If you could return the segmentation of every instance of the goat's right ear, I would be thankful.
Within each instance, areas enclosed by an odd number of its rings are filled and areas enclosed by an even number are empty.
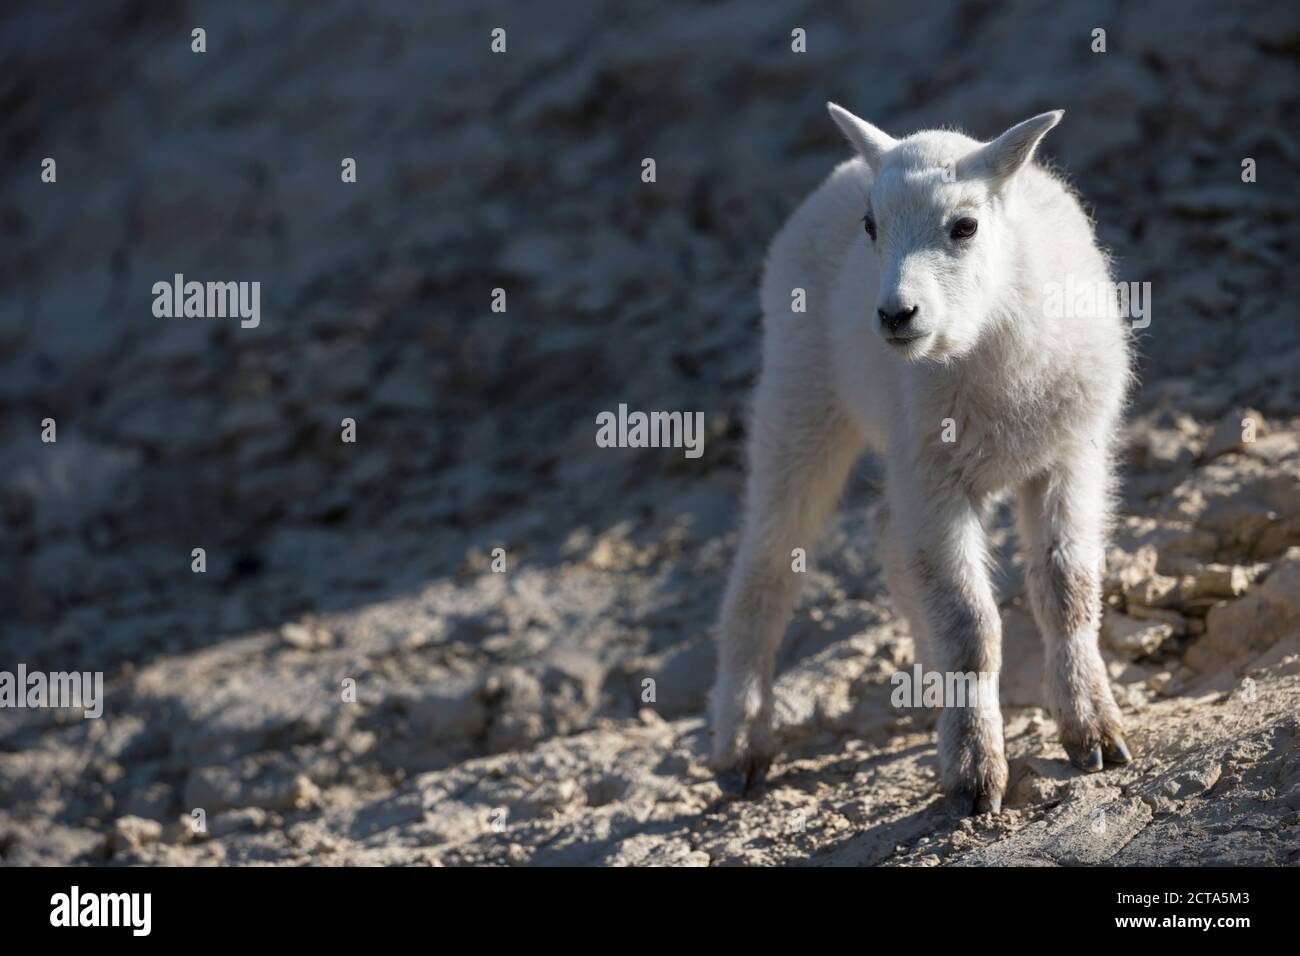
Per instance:
[[[877,169],[882,156],[896,145],[897,141],[871,124],[832,102],[827,102],[827,108],[829,113],[851,144],[873,170]]]

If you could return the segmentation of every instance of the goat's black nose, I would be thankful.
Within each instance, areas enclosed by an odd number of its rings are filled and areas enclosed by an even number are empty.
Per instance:
[[[883,325],[891,332],[896,332],[908,325],[918,311],[918,306],[914,306],[907,309],[891,312],[882,309],[878,309],[878,315]]]

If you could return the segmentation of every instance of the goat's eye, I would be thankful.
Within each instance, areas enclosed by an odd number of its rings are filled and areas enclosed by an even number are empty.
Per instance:
[[[876,238],[876,225],[870,213],[868,213],[863,219],[865,230],[873,242]]]
[[[976,219],[965,217],[956,221],[952,228],[951,235],[953,239],[958,240],[968,239],[976,233],[978,225]]]

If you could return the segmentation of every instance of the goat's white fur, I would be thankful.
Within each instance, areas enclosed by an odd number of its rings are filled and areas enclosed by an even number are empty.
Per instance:
[[[720,614],[718,672],[711,700],[715,768],[740,771],[748,785],[773,759],[773,659],[798,592],[791,550],[812,548],[856,459],[867,448],[882,456],[886,481],[878,548],[895,607],[908,619],[921,659],[940,672],[997,672],[1000,668],[1000,620],[989,578],[983,519],[999,493],[1015,491],[1031,604],[1045,643],[1047,696],[1070,759],[1088,771],[1129,756],[1097,643],[1102,568],[1116,438],[1131,374],[1129,336],[1121,317],[1051,317],[1044,305],[1050,283],[1110,283],[1110,269],[1087,216],[1067,185],[1032,160],[1036,145],[1064,114],[1049,113],[1024,121],[987,145],[950,131],[924,131],[898,141],[832,103],[829,111],[859,155],[839,165],[794,213],[772,242],[761,287],[764,328],[762,370],[753,404],[746,499],[739,546]],[[975,708],[944,708],[938,721],[942,790],[980,810],[998,810],[1007,780],[1000,713],[988,720]],[[890,342],[876,314],[915,307],[915,342]],[[960,243],[949,233],[954,219],[964,215],[978,221],[976,235]],[[805,289],[806,312],[792,312],[792,289]],[[878,234],[874,243],[864,231],[863,215],[870,208]],[[944,419],[955,421],[956,442],[943,442]]]

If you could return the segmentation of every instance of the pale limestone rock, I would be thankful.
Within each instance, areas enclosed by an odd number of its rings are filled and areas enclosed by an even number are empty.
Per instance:
[[[1202,459],[1207,462],[1227,453],[1246,451],[1247,445],[1243,437],[1247,430],[1246,421],[1252,422],[1256,439],[1264,437],[1266,426],[1264,416],[1258,410],[1247,408],[1239,408],[1225,414],[1216,425],[1209,438],[1202,453]]]
[[[1300,642],[1300,550],[1293,549],[1284,561],[1278,563],[1259,587],[1245,597],[1213,608],[1208,615],[1206,634],[1189,648],[1186,658],[1188,664],[1202,672],[1240,666],[1283,639]]]
[[[1104,645],[1122,657],[1131,661],[1152,653],[1167,639],[1175,633],[1173,627],[1167,622],[1138,620],[1107,608],[1104,614],[1101,632],[1101,639]]]

